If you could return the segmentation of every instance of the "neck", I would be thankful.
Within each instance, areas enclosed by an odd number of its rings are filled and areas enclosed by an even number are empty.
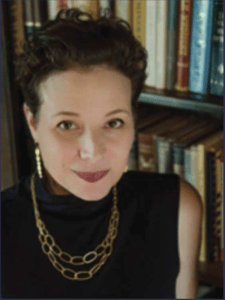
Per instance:
[[[44,169],[43,173],[43,177],[42,181],[45,188],[47,192],[51,195],[67,195],[71,194],[68,190],[64,189],[61,185],[59,185],[45,168],[42,169]]]

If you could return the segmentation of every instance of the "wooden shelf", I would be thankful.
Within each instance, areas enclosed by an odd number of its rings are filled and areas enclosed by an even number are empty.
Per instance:
[[[223,97],[216,96],[212,95],[208,95],[194,94],[190,92],[182,92],[162,90],[151,89],[146,87],[144,87],[143,91],[140,95],[138,102],[146,103],[165,106],[193,111],[207,114],[211,115],[211,116],[221,120],[223,119]]]
[[[199,262],[198,270],[199,272],[199,282],[202,283],[203,283],[216,286],[216,287],[223,288],[223,262],[221,261],[217,262]]]

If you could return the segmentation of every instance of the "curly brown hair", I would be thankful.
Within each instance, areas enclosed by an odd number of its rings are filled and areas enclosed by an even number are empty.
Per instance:
[[[98,65],[105,65],[120,72],[131,80],[132,90],[132,97],[131,102],[133,115],[136,123],[137,116],[136,111],[138,98],[140,94],[146,79],[147,51],[134,36],[130,24],[120,18],[103,16],[94,21],[92,15],[77,8],[71,9],[63,9],[59,11],[55,19],[47,22],[39,31],[33,34],[32,38],[24,43],[23,48],[23,53],[15,59],[16,79],[24,95],[25,102],[34,116],[36,122],[38,123],[39,117],[40,107],[42,103],[38,93],[39,86],[50,74],[77,68],[88,71],[91,68]]]

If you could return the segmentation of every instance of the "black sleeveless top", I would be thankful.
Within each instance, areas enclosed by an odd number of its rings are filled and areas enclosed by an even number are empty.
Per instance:
[[[129,171],[123,175],[117,184],[118,198],[118,207],[120,215],[117,237],[114,241],[112,254],[99,271],[95,273],[91,279],[82,281],[74,281],[64,278],[60,272],[55,269],[49,260],[48,256],[43,253],[38,236],[38,230],[36,226],[30,187],[30,176],[21,180],[19,184],[1,192],[1,225],[2,237],[1,256],[2,269],[1,298],[46,298],[70,299],[93,298],[142,298],[175,299],[175,288],[176,278],[179,272],[178,233],[179,187],[179,177],[174,174],[161,174],[136,171]],[[73,256],[82,256],[96,248],[106,236],[113,202],[113,189],[102,199],[92,202],[86,201],[72,195],[62,196],[52,196],[47,193],[36,173],[35,180],[36,196],[41,218],[58,246],[64,251]],[[79,266],[80,270],[84,270],[84,266]],[[88,269],[95,265],[94,261]]]

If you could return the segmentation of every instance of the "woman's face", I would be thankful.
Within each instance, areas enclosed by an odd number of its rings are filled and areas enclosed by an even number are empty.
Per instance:
[[[110,190],[119,180],[123,174],[132,145],[134,137],[134,123],[131,105],[131,80],[116,71],[103,66],[99,66],[88,72],[71,70],[52,75],[39,85],[40,96],[43,102],[40,111],[40,119],[36,127],[32,113],[24,104],[24,112],[35,143],[39,144],[42,160],[47,173],[54,182],[54,194],[64,194],[71,193],[85,200],[98,200],[107,195]],[[103,170],[109,170],[108,174],[100,180],[95,182],[88,182],[78,176],[75,172],[95,172]]]

